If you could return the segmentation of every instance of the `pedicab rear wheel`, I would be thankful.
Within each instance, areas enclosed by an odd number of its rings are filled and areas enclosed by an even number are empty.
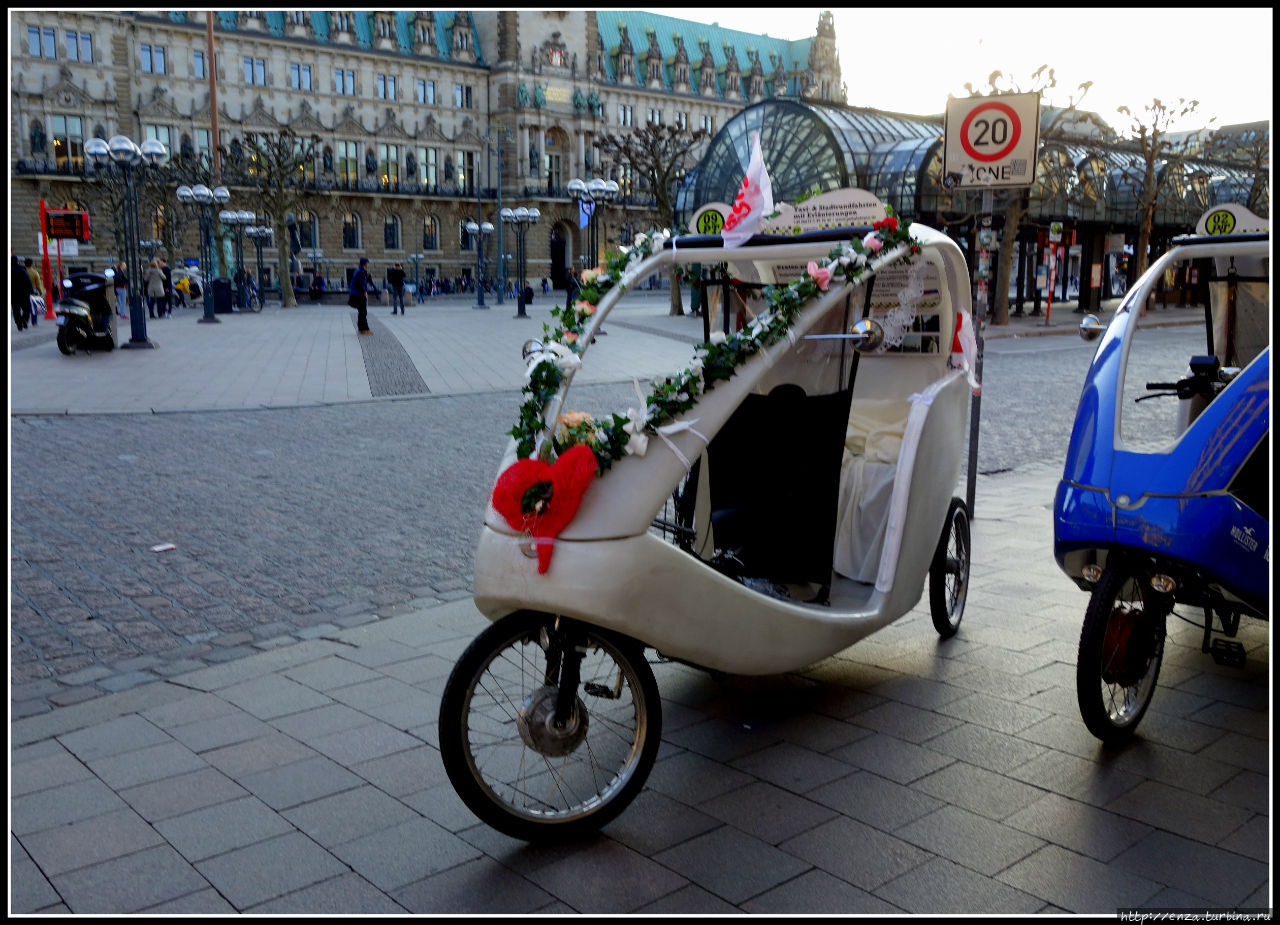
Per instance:
[[[958,631],[967,597],[971,557],[971,541],[968,511],[963,499],[953,498],[950,504],[943,530],[929,570],[929,597],[931,617],[936,630],[942,638],[950,638]]]
[[[1162,662],[1165,633],[1165,617],[1169,611],[1169,603],[1151,590],[1143,575],[1119,564],[1108,564],[1091,595],[1079,641],[1076,682],[1081,717],[1089,731],[1107,745],[1118,745],[1131,737],[1150,704]]]
[[[561,841],[589,834],[619,815],[641,790],[656,758],[661,732],[661,707],[656,682],[639,643],[590,625],[536,612],[510,614],[484,630],[464,651],[447,682],[440,709],[439,746],[447,775],[462,800],[481,820],[505,834],[526,841]]]

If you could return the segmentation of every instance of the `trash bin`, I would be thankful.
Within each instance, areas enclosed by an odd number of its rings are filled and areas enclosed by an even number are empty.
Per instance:
[[[212,282],[213,304],[215,313],[231,313],[233,309],[233,297],[231,280],[227,278],[214,278]]]

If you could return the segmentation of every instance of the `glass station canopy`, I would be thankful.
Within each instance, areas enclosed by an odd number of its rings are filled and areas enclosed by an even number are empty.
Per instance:
[[[980,190],[946,190],[940,182],[945,124],[942,116],[915,116],[777,97],[749,106],[729,120],[712,140],[702,161],[687,175],[677,197],[678,220],[687,223],[695,209],[710,202],[733,203],[749,161],[751,132],[760,131],[763,154],[776,202],[795,202],[829,190],[851,187],[867,190],[905,217],[940,225],[946,216],[968,216],[979,210]],[[1063,142],[1041,139],[1036,182],[1029,191],[1032,220],[1107,222],[1121,227],[1134,223],[1142,186],[1132,152],[1122,144]],[[1235,165],[1189,158],[1180,165],[1159,165],[1178,174],[1164,187],[1156,214],[1157,225],[1191,225],[1208,206],[1229,201],[1243,202],[1251,182],[1247,171]]]

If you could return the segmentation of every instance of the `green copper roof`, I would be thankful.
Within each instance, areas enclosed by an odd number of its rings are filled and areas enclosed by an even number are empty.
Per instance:
[[[673,34],[682,37],[690,68],[690,83],[697,87],[699,65],[703,55],[700,42],[707,41],[717,69],[719,94],[724,95],[724,71],[727,61],[726,46],[733,47],[738,65],[744,73],[751,68],[751,53],[759,53],[764,79],[771,87],[775,66],[774,59],[779,56],[786,71],[803,70],[807,67],[812,36],[802,39],[788,40],[701,23],[643,11],[604,10],[596,12],[598,30],[606,51],[605,69],[610,80],[618,82],[615,50],[621,39],[621,26],[625,27],[635,55],[637,84],[641,83],[645,73],[644,62],[649,45],[647,29],[653,32],[663,56],[665,88],[670,89],[670,65],[678,49]],[[787,92],[796,93],[799,89],[790,85]],[[732,15],[732,10],[726,9],[726,16]]]
[[[401,53],[409,54],[413,47],[415,17],[420,14],[433,18],[436,53],[444,60],[452,60],[450,27],[457,15],[465,15],[460,11],[394,11],[396,45]],[[374,28],[372,13],[368,11],[350,11],[354,33],[359,47],[367,49],[372,47]],[[329,11],[308,11],[315,40],[327,44],[330,40],[331,23]],[[278,37],[284,35],[287,22],[287,13],[283,11],[264,11],[262,16],[269,34]],[[217,12],[219,27],[232,32],[236,29],[237,12],[232,10]],[[472,21],[472,44],[478,64],[485,65],[483,46]],[[184,13],[171,13],[170,18],[180,22],[187,18]]]

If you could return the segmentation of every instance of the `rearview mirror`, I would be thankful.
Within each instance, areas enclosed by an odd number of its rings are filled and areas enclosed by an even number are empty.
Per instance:
[[[1095,339],[1105,332],[1107,325],[1101,322],[1097,315],[1089,314],[1084,317],[1081,321],[1078,329],[1081,338],[1086,341],[1091,341]]]

